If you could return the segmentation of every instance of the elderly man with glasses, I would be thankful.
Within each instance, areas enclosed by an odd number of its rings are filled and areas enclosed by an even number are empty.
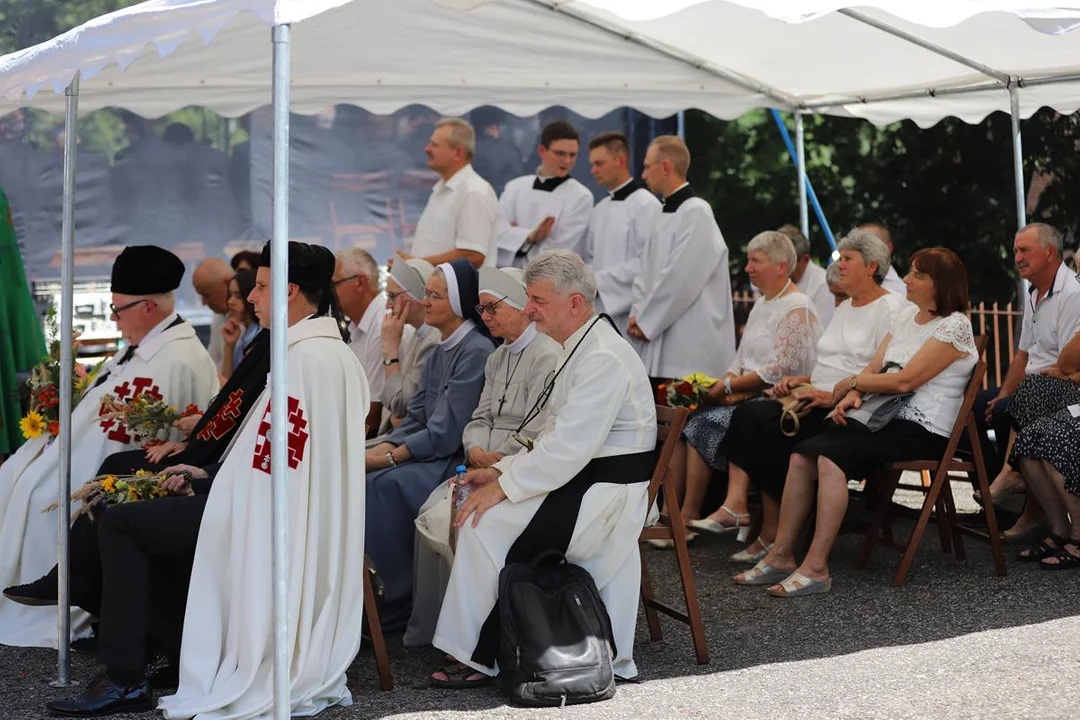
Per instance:
[[[116,419],[102,419],[101,402],[106,393],[123,402],[139,397],[162,399],[181,410],[191,404],[204,408],[218,389],[217,368],[197,337],[193,327],[176,314],[174,294],[185,272],[184,263],[171,252],[155,246],[129,246],[118,256],[111,271],[112,315],[127,347],[104,365],[73,411],[71,421],[71,475],[73,491],[83,485],[109,454],[139,447],[157,438],[141,437]],[[57,563],[56,514],[41,511],[59,499],[56,479],[60,460],[60,442],[54,442],[58,427],[46,427],[0,467],[0,588],[30,583],[45,574]],[[0,643],[11,645],[56,647],[56,612],[53,608],[19,605],[4,597],[0,602]],[[79,612],[73,614],[72,630],[76,636],[89,631],[89,615]]]

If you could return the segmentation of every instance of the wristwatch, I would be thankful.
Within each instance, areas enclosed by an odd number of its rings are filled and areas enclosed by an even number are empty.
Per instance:
[[[858,376],[852,376],[849,382],[850,388],[853,389],[859,389],[857,388],[858,380]]]
[[[725,376],[723,381],[724,391],[726,395],[732,394],[732,380],[730,376]]]
[[[391,467],[397,466],[398,463],[391,452],[387,452],[386,455],[388,461]]]
[[[391,358],[385,359],[381,363],[385,366],[389,366],[396,363],[399,363],[399,358]]]

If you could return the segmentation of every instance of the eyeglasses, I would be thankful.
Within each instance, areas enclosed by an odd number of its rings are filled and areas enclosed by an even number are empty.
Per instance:
[[[356,279],[359,275],[355,273],[354,275],[332,281],[332,285],[335,287],[350,280]]]
[[[475,309],[478,314],[482,316],[486,313],[494,315],[496,307],[503,302],[507,298],[503,298],[494,303],[484,304],[479,304],[475,306]]]
[[[401,291],[396,292],[388,291],[385,292],[387,299],[388,304],[394,302],[398,296],[407,295],[407,291]]]
[[[136,300],[118,307],[110,303],[109,307],[112,315],[118,317],[120,313],[136,306],[142,303],[156,304],[152,301],[146,298],[142,299]]]
[[[424,297],[431,300],[439,300],[446,299],[445,297],[434,291],[429,290],[425,289],[424,293]]]

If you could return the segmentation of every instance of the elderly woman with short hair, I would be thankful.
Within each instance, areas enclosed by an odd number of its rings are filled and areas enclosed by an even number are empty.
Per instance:
[[[720,447],[738,402],[757,395],[784,377],[809,373],[813,367],[816,353],[815,346],[821,330],[812,301],[789,278],[798,259],[792,241],[779,231],[766,231],[755,236],[748,245],[746,271],[751,281],[762,293],[751,309],[735,359],[726,373],[710,390],[706,401],[709,405],[689,418],[684,434],[686,489],[681,513],[689,525],[706,531],[721,532],[738,529],[711,518],[701,519],[701,506],[713,471],[725,469],[726,463]],[[729,489],[729,495],[745,498],[747,489]]]
[[[731,558],[740,562],[757,562],[766,554],[775,535],[790,453],[796,444],[820,433],[834,403],[833,390],[838,380],[858,373],[868,364],[888,332],[893,315],[909,303],[883,289],[881,283],[890,266],[890,254],[884,243],[870,232],[855,230],[839,242],[839,282],[851,298],[838,306],[832,320],[817,344],[816,364],[809,375],[783,377],[769,393],[778,400],[789,395],[808,405],[808,413],[785,431],[781,425],[783,411],[781,402],[754,402],[738,406],[721,449],[729,461],[729,482],[737,488],[754,483],[762,492],[763,520],[761,535],[749,548]],[[728,516],[715,518],[718,523],[731,526],[749,525],[745,494],[737,500],[729,496],[722,512]]]
[[[910,304],[894,315],[889,331],[864,370],[836,382],[832,394],[838,401],[823,432],[796,445],[791,458],[775,545],[761,562],[735,579],[740,584],[772,585],[767,592],[780,598],[828,592],[832,587],[827,561],[847,507],[849,478],[863,478],[881,466],[896,461],[937,460],[944,452],[978,356],[969,317],[968,283],[964,265],[952,250],[939,247],[920,250],[911,258],[911,270],[904,279]],[[896,411],[872,422],[869,407],[857,418],[852,416],[862,407],[864,393],[879,396],[910,395]],[[796,564],[794,550],[804,524],[816,501],[817,509],[813,542],[801,565]]]

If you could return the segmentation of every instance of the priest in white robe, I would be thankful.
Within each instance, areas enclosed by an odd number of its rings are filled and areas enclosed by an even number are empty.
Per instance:
[[[832,317],[835,307],[835,299],[828,286],[825,269],[814,262],[811,254],[809,241],[799,228],[786,223],[777,230],[787,236],[793,243],[798,259],[789,279],[811,300],[817,315],[819,325],[822,330],[827,326]]]
[[[591,272],[578,255],[560,250],[535,259],[525,271],[529,302],[526,308],[539,330],[560,343],[563,348],[551,388],[547,419],[532,449],[508,456],[488,468],[470,470],[465,478],[475,489],[458,513],[457,551],[433,644],[461,662],[434,673],[431,679],[435,686],[458,688],[476,686],[497,673],[498,621],[495,613],[499,573],[506,563],[529,561],[552,548],[591,572],[611,618],[617,653],[613,670],[626,679],[638,674],[632,656],[640,587],[639,535],[646,520],[648,483],[653,467],[656,442],[656,415],[649,381],[639,357],[606,318],[594,312],[596,286]]]
[[[636,340],[649,377],[657,379],[672,379],[699,372],[715,377],[721,376],[731,364],[736,351],[728,250],[709,203],[697,196],[686,180],[691,155],[682,140],[674,136],[660,136],[653,141],[646,154],[643,177],[649,188],[664,198],[661,216],[647,243],[640,273],[634,285],[628,334]]]
[[[479,275],[479,314],[493,337],[502,339],[503,343],[488,358],[485,365],[485,380],[479,402],[462,434],[466,466],[476,468],[488,467],[523,448],[513,435],[534,439],[540,431],[547,417],[547,404],[540,402],[539,412],[530,413],[553,374],[561,347],[548,336],[539,332],[523,311],[527,301],[522,270],[515,268],[498,269],[481,268]],[[404,639],[405,646],[430,645],[450,572],[452,555],[448,544],[451,486],[442,482],[429,496],[417,516],[413,568],[413,607]]]
[[[563,249],[582,253],[592,211],[593,197],[588,188],[570,176],[580,151],[580,137],[576,129],[567,121],[557,120],[543,127],[537,152],[541,163],[535,174],[520,177],[508,182],[499,200],[502,222],[498,238],[498,267],[523,267],[529,261],[546,250]]]
[[[181,409],[192,403],[204,409],[218,388],[218,370],[197,337],[194,328],[175,313],[173,292],[179,287],[185,270],[182,261],[171,252],[155,246],[129,246],[116,257],[111,276],[112,312],[127,347],[102,367],[95,381],[72,413],[71,485],[74,491],[90,479],[103,460],[112,453],[138,447],[149,439],[132,435],[119,420],[101,420],[101,398],[108,393],[123,401],[140,396],[160,398]],[[0,587],[18,586],[38,579],[57,563],[57,513],[41,511],[59,500],[57,478],[61,446],[46,433],[24,445],[0,467]],[[0,643],[7,645],[57,647],[55,611],[27,606],[0,597]],[[84,612],[73,613],[72,631],[76,636],[88,633],[90,619]]]
[[[582,254],[595,273],[598,292],[597,308],[611,316],[622,333],[627,332],[630,309],[633,301],[633,284],[641,269],[641,261],[647,241],[661,214],[661,204],[640,180],[633,177],[629,169],[629,146],[625,136],[616,132],[606,132],[598,135],[589,142],[590,171],[597,182],[608,190],[608,195],[593,208],[585,250]]]

